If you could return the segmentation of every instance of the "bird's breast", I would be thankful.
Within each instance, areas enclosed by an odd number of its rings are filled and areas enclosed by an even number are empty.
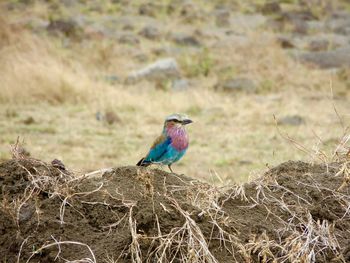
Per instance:
[[[185,129],[181,128],[175,128],[173,129],[169,129],[168,128],[167,133],[171,140],[171,145],[178,151],[182,151],[187,149],[189,144],[189,139]]]

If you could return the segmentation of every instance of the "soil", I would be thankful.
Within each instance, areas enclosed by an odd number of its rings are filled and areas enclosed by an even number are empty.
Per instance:
[[[274,258],[278,262],[307,262],[350,262],[350,218],[349,214],[350,188],[340,171],[344,164],[314,165],[302,162],[286,162],[272,169],[260,178],[241,187],[235,186],[220,189],[197,181],[183,175],[170,174],[161,170],[134,166],[114,168],[101,175],[77,176],[58,166],[31,159],[15,159],[0,163],[0,253],[2,262],[62,262],[78,260],[84,262],[159,262],[161,258],[164,262],[271,262]]]

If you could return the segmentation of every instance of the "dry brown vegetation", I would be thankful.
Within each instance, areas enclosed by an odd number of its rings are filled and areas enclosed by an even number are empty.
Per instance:
[[[50,164],[20,155],[18,144],[13,147],[13,159],[0,165],[0,221],[1,225],[0,250],[4,262],[32,262],[38,260],[48,262],[136,262],[330,262],[346,262],[350,260],[348,239],[350,222],[349,173],[349,162],[347,155],[337,155],[336,162],[321,165],[290,161],[273,168],[261,177],[247,184],[224,187],[215,187],[190,178],[147,168],[123,167],[80,175],[74,174],[57,161]]]

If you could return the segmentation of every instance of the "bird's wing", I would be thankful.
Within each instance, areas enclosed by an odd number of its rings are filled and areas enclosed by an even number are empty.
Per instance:
[[[171,141],[170,137],[166,136],[167,135],[162,134],[155,140],[147,156],[145,157],[145,161],[148,162],[156,162],[160,160],[167,150],[169,145],[170,145]]]

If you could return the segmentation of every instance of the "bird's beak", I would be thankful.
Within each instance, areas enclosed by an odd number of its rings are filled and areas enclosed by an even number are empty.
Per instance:
[[[186,119],[182,121],[182,124],[185,125],[192,123],[193,121],[189,119]]]

